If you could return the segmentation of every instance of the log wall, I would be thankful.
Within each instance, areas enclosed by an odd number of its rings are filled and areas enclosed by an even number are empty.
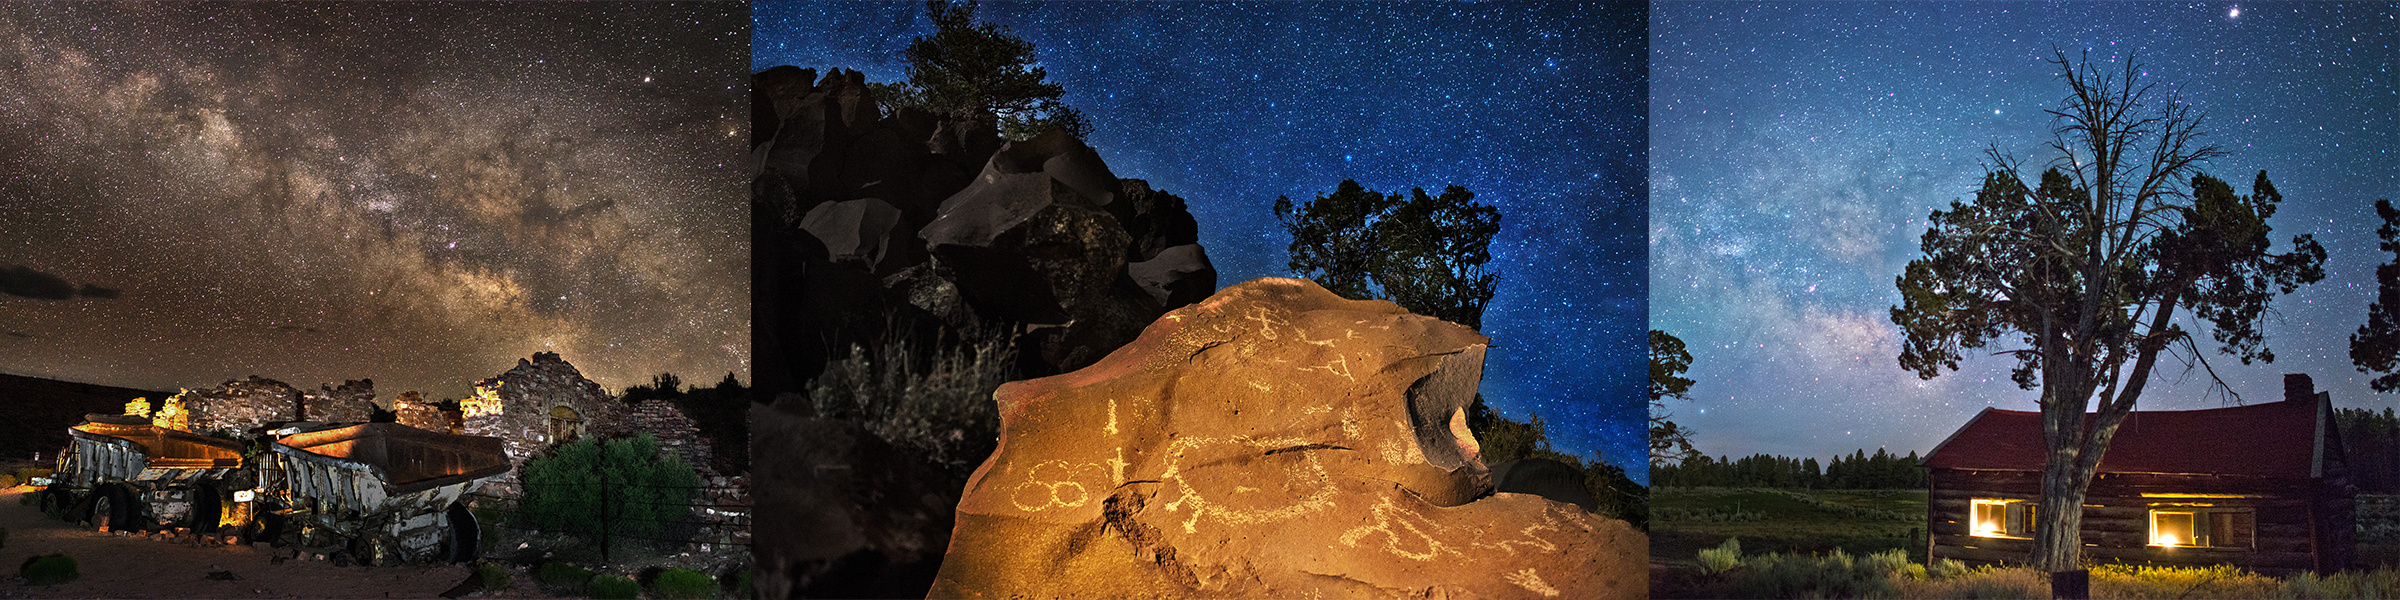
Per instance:
[[[2229,564],[2268,574],[2337,568],[2348,560],[2347,554],[2320,546],[2315,527],[2351,520],[2336,509],[2347,501],[2339,492],[2312,480],[2104,473],[2094,479],[2085,501],[2082,531],[2086,557],[2093,562],[2173,566]],[[1929,476],[1928,524],[1930,556],[1978,564],[2026,564],[2032,554],[2031,539],[1972,537],[1970,520],[1973,498],[2035,499],[2039,489],[2039,472],[2012,471],[1965,471],[1936,469]],[[2149,545],[2149,511],[2155,506],[2190,505],[2217,508],[2250,508],[2255,518],[2255,548],[2154,547]],[[2246,496],[2235,498],[2143,497],[2147,494],[2213,494]]]

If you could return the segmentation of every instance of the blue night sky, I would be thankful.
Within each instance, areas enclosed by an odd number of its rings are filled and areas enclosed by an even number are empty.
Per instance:
[[[2395,9],[2387,3],[1972,3],[1846,3],[1800,4],[1667,3],[1655,6],[1651,26],[1651,323],[1687,340],[1694,357],[1692,400],[1669,407],[1706,454],[1828,457],[1862,448],[1925,453],[1984,406],[2034,411],[2036,393],[2017,389],[2006,376],[2014,360],[1971,352],[1959,370],[1926,382],[1897,366],[1900,335],[1886,311],[1900,300],[1893,281],[1914,257],[1930,211],[1975,194],[1987,145],[2042,165],[2054,109],[2068,92],[2050,59],[2053,46],[2116,71],[2133,56],[2151,81],[2177,89],[2206,116],[2203,139],[2232,153],[2203,167],[2248,195],[2252,178],[2263,169],[2286,199],[2270,223],[2280,253],[2295,234],[2313,233],[2329,252],[2327,281],[2276,300],[2265,334],[2279,361],[2257,366],[2212,353],[2211,363],[2246,403],[2279,400],[2282,373],[2309,373],[2340,408],[2394,407],[2394,396],[2373,394],[2347,359],[2347,336],[2364,322],[2376,265],[2392,258],[2375,248],[2373,200],[2400,197],[2400,96],[2395,96]],[[2204,373],[2164,359],[2140,409],[2171,410],[2224,406]]]
[[[1494,339],[1481,391],[1495,409],[1516,419],[1541,414],[1561,450],[1616,463],[1646,482],[1644,407],[1646,257],[1643,244],[1646,113],[1643,4],[985,3],[977,15],[1035,44],[1042,65],[1097,126],[1090,141],[1119,177],[1144,179],[1189,201],[1222,286],[1265,276],[1285,276],[1288,239],[1270,210],[1279,194],[1304,203],[1348,178],[1384,193],[1459,184],[1502,212],[1503,228],[1492,247],[1499,288],[1485,315],[1485,333]],[[914,37],[932,32],[921,3],[798,3],[754,3],[753,70],[780,65],[858,70],[879,83],[905,81],[903,49]]]

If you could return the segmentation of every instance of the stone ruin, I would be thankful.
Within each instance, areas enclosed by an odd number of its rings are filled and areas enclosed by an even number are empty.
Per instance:
[[[242,434],[277,423],[304,421],[336,423],[364,423],[370,419],[375,394],[372,379],[352,380],[337,386],[327,382],[314,391],[303,391],[277,380],[252,375],[245,379],[227,381],[217,387],[198,390],[186,389],[160,402],[154,412],[143,409],[157,426],[202,433]],[[129,405],[127,414],[135,414],[136,408]]]
[[[651,434],[656,440],[661,451],[672,453],[706,479],[718,476],[711,459],[711,449],[698,432],[695,421],[685,416],[673,402],[663,399],[649,399],[634,405],[630,412],[630,428],[633,432]]]
[[[460,400],[465,435],[500,437],[514,469],[507,480],[513,482],[526,461],[542,454],[552,446],[587,437],[608,438],[627,434],[629,422],[627,408],[598,384],[583,377],[579,371],[554,352],[542,352],[520,360],[515,367],[495,377],[477,382],[473,388],[474,397]]]
[[[427,401],[416,390],[403,393],[392,402],[396,423],[429,431],[456,434],[463,434],[463,416],[457,408],[445,408],[442,403]]]

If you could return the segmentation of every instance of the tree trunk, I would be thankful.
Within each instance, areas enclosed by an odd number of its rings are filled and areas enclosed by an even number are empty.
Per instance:
[[[2032,564],[2036,569],[2053,573],[2080,569],[2082,505],[2092,476],[2090,472],[2077,468],[2076,451],[2071,448],[2064,451],[2053,450],[2051,460],[2044,468],[2040,493],[2036,507],[2036,526]]]

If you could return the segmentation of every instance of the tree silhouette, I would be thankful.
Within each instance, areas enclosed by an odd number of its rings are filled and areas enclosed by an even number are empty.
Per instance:
[[[1079,139],[1088,138],[1092,126],[1081,112],[1061,102],[1063,87],[1046,79],[1046,70],[1036,65],[1035,45],[992,23],[975,23],[976,1],[954,3],[943,0],[927,0],[927,15],[937,29],[933,35],[916,37],[904,52],[909,80],[906,86],[876,86],[885,101],[895,106],[916,105],[965,118],[994,120],[1003,134],[1013,139],[1028,139],[1048,129],[1062,129]]]
[[[2088,61],[2070,62],[2061,51],[2054,60],[2072,91],[2052,114],[2059,120],[2048,148],[2059,153],[2034,187],[2024,182],[2022,164],[1994,148],[1986,152],[1994,160],[1974,201],[1932,213],[1919,258],[1895,282],[1904,299],[1890,314],[1906,335],[1899,363],[1926,379],[1957,368],[1963,351],[2017,339],[2015,380],[2022,389],[2039,390],[2048,459],[2043,470],[2032,564],[2055,574],[2080,569],[2082,504],[2096,467],[2121,422],[2140,398],[2161,353],[2173,348],[2204,369],[2206,357],[2178,317],[2210,331],[2221,352],[2249,362],[2273,360],[2257,328],[2273,296],[2321,279],[2324,250],[2308,235],[2296,237],[2289,253],[2270,253],[2266,222],[2281,198],[2261,172],[2250,196],[2238,196],[2224,183],[2199,172],[2199,164],[2224,152],[2198,142],[2200,117],[2170,92],[2157,104],[2130,56],[2121,74],[2100,74]],[[2086,424],[2087,406],[2097,410]]]
[[[2370,385],[2376,392],[2392,392],[2400,388],[2400,209],[2395,209],[2389,199],[2375,201],[2375,209],[2382,222],[2377,231],[2381,250],[2395,253],[2394,261],[2380,265],[2375,269],[2378,288],[2377,298],[2368,308],[2368,320],[2350,339],[2350,353],[2354,364],[2361,373],[2376,374]]]
[[[1682,340],[1663,331],[1654,329],[1649,332],[1650,363],[1649,372],[1650,455],[1653,468],[1699,456],[1690,439],[1691,430],[1672,422],[1665,401],[1670,398],[1689,400],[1687,393],[1694,380],[1679,376],[1689,369],[1693,359]]]
[[[1369,191],[1352,180],[1343,180],[1335,190],[1296,208],[1288,197],[1278,197],[1273,209],[1292,239],[1287,267],[1295,274],[1313,279],[1336,294],[1355,299],[1385,298],[1413,312],[1481,329],[1481,316],[1496,288],[1497,278],[1482,267],[1492,259],[1487,247],[1500,228],[1498,208],[1473,202],[1474,194],[1457,185],[1447,186],[1440,196],[1430,196],[1420,187],[1407,196]]]

